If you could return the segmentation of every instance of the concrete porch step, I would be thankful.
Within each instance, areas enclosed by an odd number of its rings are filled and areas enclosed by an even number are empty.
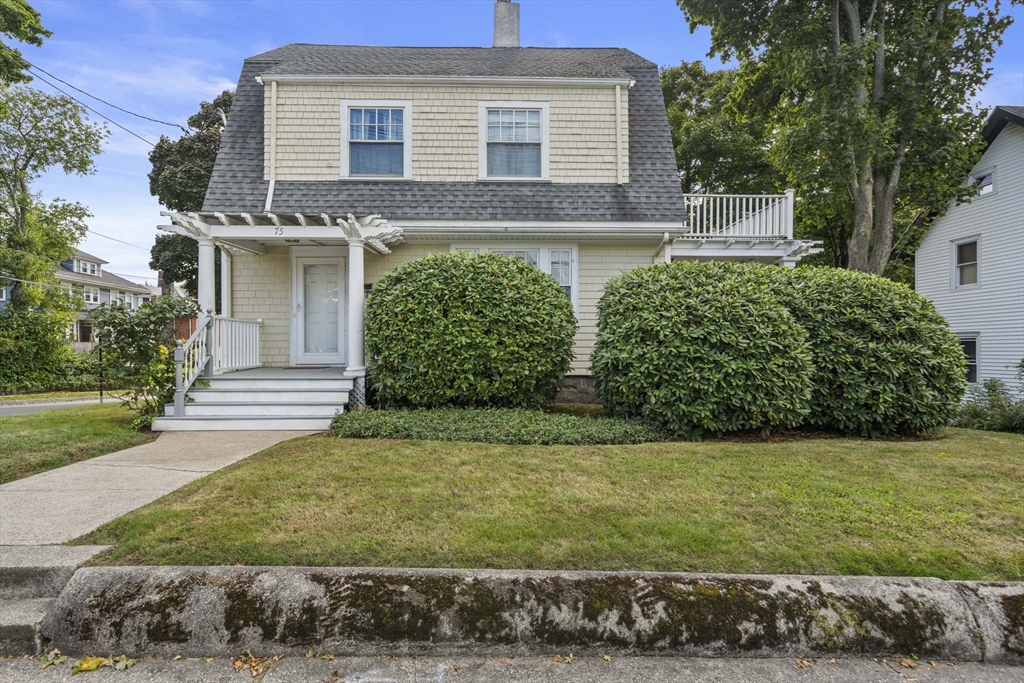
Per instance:
[[[351,379],[339,377],[254,377],[242,375],[234,376],[228,374],[209,378],[202,378],[198,380],[208,385],[196,388],[200,390],[207,389],[240,391],[238,390],[288,390],[349,391],[354,387]]]
[[[309,402],[275,403],[241,401],[243,402],[198,402],[185,404],[183,417],[244,417],[254,419],[262,419],[274,417],[305,418],[332,417],[343,409],[345,401],[317,403]],[[175,418],[173,405],[165,409],[165,413]]]
[[[41,633],[41,624],[46,614],[55,602],[57,598],[30,598],[17,600],[0,600],[0,656],[38,655],[43,651],[43,637]]]
[[[229,388],[194,388],[187,393],[194,404],[209,403],[220,403],[243,402],[257,404],[290,403],[332,403],[340,405],[348,402],[348,391],[341,389],[277,389],[255,390],[237,390]]]
[[[152,425],[153,432],[173,431],[325,431],[330,428],[331,417],[231,417],[227,416],[209,417],[159,417]]]

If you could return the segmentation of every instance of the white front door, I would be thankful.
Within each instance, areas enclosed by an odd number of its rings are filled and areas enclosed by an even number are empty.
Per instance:
[[[299,257],[295,259],[293,290],[296,302],[293,328],[293,356],[297,365],[344,365],[346,361],[347,344],[346,335],[345,287],[346,277],[344,259],[335,257]]]

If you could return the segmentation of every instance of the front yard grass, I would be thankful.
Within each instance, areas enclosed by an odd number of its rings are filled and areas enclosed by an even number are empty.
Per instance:
[[[108,404],[83,406],[79,408],[68,408],[0,418],[0,484],[151,441],[158,435],[136,431],[131,427],[132,415],[118,402]]]
[[[113,564],[264,565],[514,568],[929,576],[951,579],[1024,580],[1024,437],[1006,434],[951,429],[938,439],[889,441],[829,438],[750,443],[731,441],[604,446],[509,446],[447,442],[351,440],[315,436],[288,441],[192,484],[83,538],[81,542],[116,546],[100,561]]]

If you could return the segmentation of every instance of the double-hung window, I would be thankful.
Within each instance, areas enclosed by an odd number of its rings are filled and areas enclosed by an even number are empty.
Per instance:
[[[83,298],[86,303],[100,303],[100,289],[93,287],[85,286],[83,289]]]
[[[367,179],[411,178],[411,101],[394,101],[342,100],[343,135],[340,168],[342,178]]]
[[[479,102],[479,139],[480,145],[478,157],[480,179],[514,180],[549,179],[549,106],[547,102]]]
[[[551,275],[576,307],[577,301],[576,268],[575,245],[553,245],[547,246],[530,246],[509,248],[503,245],[486,246],[452,245],[451,251],[492,252],[501,254],[525,261]]]
[[[993,170],[987,170],[973,176],[973,182],[978,196],[983,196],[991,193],[995,190],[994,181]]]
[[[960,339],[967,364],[967,373],[966,378],[969,383],[976,383],[978,380],[978,340],[976,336],[961,336]]]
[[[952,243],[952,259],[953,263],[952,282],[954,288],[958,288],[977,285],[979,281],[979,240],[976,237]]]

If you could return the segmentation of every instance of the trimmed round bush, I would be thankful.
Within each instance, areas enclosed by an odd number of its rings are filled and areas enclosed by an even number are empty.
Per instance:
[[[615,417],[639,417],[681,437],[692,439],[741,430],[757,430],[763,433],[799,426],[808,415],[812,371],[806,331],[794,321],[788,310],[778,302],[767,279],[755,276],[749,264],[680,262],[636,269],[609,282],[599,303],[598,335],[592,362],[596,390],[603,405]]]
[[[965,359],[960,342],[929,301],[905,285],[865,273],[833,268],[800,268],[793,270],[765,266],[760,272],[770,280],[777,299],[788,308],[794,319],[807,330],[813,361],[813,389],[807,426],[867,437],[916,434],[946,426],[957,416],[966,386]]]
[[[366,350],[377,403],[391,407],[536,407],[551,401],[570,367],[576,320],[570,301],[554,279],[528,263],[499,254],[458,252],[437,254],[403,264],[383,277],[374,287],[366,307]]]

